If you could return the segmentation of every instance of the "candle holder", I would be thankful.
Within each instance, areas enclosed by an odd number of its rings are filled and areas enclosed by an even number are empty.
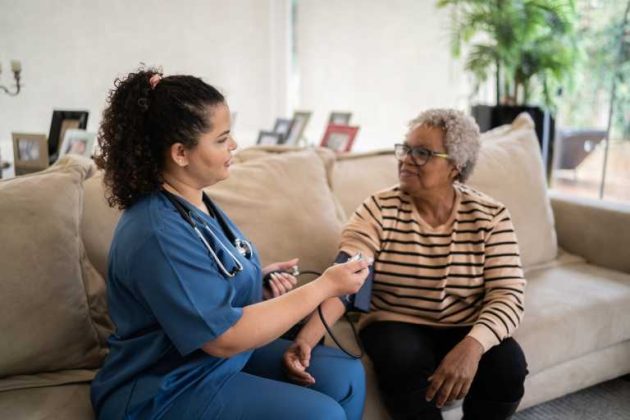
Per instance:
[[[21,89],[20,78],[21,80],[21,63],[14,59],[11,63],[11,69],[13,73],[16,89],[12,92],[10,89],[3,85],[0,85],[0,89],[10,96],[14,96],[18,95]],[[2,72],[1,65],[0,68],[0,76]]]

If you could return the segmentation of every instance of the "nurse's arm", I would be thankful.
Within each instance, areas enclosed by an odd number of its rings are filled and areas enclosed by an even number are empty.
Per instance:
[[[227,358],[247,350],[262,346],[276,339],[302,319],[311,314],[321,302],[331,297],[355,293],[362,285],[368,273],[368,261],[362,260],[333,266],[328,269],[317,279],[305,285],[276,298],[244,307],[241,318],[230,328],[217,338],[208,342],[202,346],[203,351],[215,357]]]

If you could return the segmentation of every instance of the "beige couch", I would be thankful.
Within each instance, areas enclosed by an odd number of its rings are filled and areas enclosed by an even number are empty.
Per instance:
[[[119,213],[107,207],[103,195],[101,176],[87,160],[68,158],[45,172],[0,182],[0,419],[93,419],[89,399],[89,383],[107,353],[106,340],[111,328],[106,311],[105,286],[106,256]],[[525,319],[515,335],[527,354],[530,372],[521,409],[630,372],[630,207],[614,206],[599,202],[548,196],[531,119],[522,115],[512,124],[485,134],[479,164],[469,183],[508,205],[513,216],[528,281]],[[252,149],[239,152],[230,179],[208,190],[259,249],[264,263],[299,256],[302,269],[323,270],[333,258],[343,221],[369,193],[396,183],[396,163],[391,152],[350,155],[337,158],[327,150]],[[369,377],[365,419],[386,418],[368,360],[364,360]],[[353,344],[346,323],[335,326],[346,344]],[[460,410],[456,404],[445,409],[445,418],[459,418]]]

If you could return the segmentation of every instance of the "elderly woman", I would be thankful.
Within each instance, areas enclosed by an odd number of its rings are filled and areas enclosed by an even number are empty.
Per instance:
[[[525,284],[517,242],[509,212],[504,205],[482,193],[464,185],[475,165],[480,145],[479,129],[472,119],[457,111],[436,109],[424,112],[411,122],[405,143],[395,145],[400,185],[371,195],[353,214],[342,235],[340,250],[351,255],[358,251],[376,260],[370,313],[362,317],[360,324],[362,342],[374,365],[382,395],[392,417],[396,419],[441,419],[440,408],[452,401],[463,398],[464,419],[507,419],[514,413],[524,392],[523,384],[527,371],[524,354],[512,335],[522,319]],[[285,355],[285,365],[290,374],[306,383],[315,379],[307,371],[310,349],[324,332],[318,317],[312,317]],[[330,299],[323,304],[326,320],[335,321],[345,310],[338,299]]]

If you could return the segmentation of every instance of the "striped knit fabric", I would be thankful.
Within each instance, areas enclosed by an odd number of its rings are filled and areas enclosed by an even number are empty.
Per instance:
[[[480,342],[486,351],[514,332],[523,317],[524,290],[526,283],[521,266],[518,245],[509,212],[504,205],[481,193],[461,184],[455,183],[456,199],[452,214],[446,224],[432,228],[420,216],[410,196],[396,187],[371,195],[352,215],[342,234],[340,249],[352,255],[358,251],[375,259],[375,274],[370,313],[361,317],[360,328],[374,321],[399,321],[443,327],[473,326],[469,334]]]

